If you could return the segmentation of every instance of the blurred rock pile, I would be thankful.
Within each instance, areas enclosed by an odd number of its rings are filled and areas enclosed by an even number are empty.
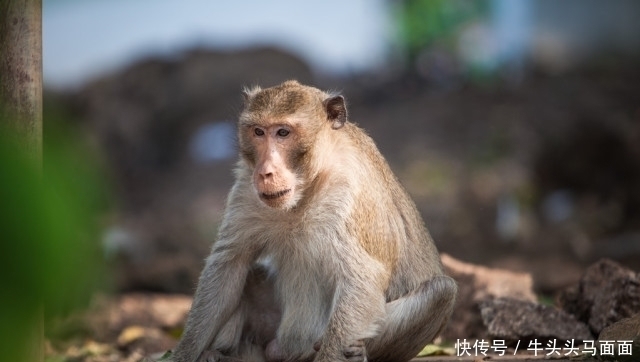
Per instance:
[[[469,265],[444,255],[443,260],[449,274],[457,280],[460,290],[456,309],[447,330],[442,334],[447,339],[456,339],[463,335],[467,338],[494,338],[503,339],[509,342],[526,341],[536,338],[543,341],[552,339],[565,340],[592,340],[597,338],[605,328],[609,327],[626,318],[640,318],[640,274],[607,259],[603,259],[590,266],[577,283],[568,287],[560,292],[555,304],[540,304],[537,297],[531,289],[532,284],[530,275]],[[633,339],[637,331],[627,330],[627,339]]]
[[[639,356],[640,348],[640,275],[609,260],[604,259],[590,266],[578,282],[560,293],[556,305],[541,304],[532,289],[532,276],[465,263],[443,254],[443,262],[447,271],[458,283],[459,293],[452,318],[441,337],[446,345],[461,340],[504,340],[511,348],[519,342],[526,347],[528,342],[535,339],[544,344],[551,340],[559,340],[562,346],[566,340],[573,340],[578,346],[585,340],[631,340],[636,342],[631,356]],[[171,295],[132,293],[113,298],[97,296],[87,311],[59,321],[52,326],[49,354],[76,358],[76,360],[96,362],[115,360],[137,361],[145,357],[160,356],[175,345],[183,327],[191,302],[191,297]]]

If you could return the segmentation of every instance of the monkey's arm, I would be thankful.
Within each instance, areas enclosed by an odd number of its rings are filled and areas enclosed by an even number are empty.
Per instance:
[[[238,306],[246,280],[249,268],[249,261],[234,251],[233,244],[228,240],[219,240],[214,246],[212,252],[208,258],[199,280],[192,307],[189,313],[183,335],[173,354],[173,361],[178,362],[195,362],[210,344]]]

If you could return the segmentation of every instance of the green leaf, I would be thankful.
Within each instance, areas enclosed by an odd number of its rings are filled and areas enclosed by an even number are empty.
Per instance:
[[[434,344],[428,344],[418,353],[417,357],[434,356],[455,355],[455,351],[454,348],[450,347],[439,346]]]

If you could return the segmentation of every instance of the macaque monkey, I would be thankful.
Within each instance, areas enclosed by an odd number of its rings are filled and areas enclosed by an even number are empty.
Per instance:
[[[364,131],[348,120],[344,98],[291,80],[266,90],[259,87],[245,90],[245,106],[239,117],[238,134],[240,156],[235,173],[236,181],[230,192],[218,237],[202,271],[183,335],[171,358],[177,362],[232,361],[409,361],[442,330],[451,315],[457,289],[455,282],[444,274],[437,250],[413,202],[402,187],[372,140]]]

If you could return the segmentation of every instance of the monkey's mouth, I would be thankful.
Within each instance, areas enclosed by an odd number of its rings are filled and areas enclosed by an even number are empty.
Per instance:
[[[279,191],[272,193],[261,193],[260,196],[264,199],[269,200],[273,200],[281,197],[287,194],[291,191],[291,189],[287,189],[285,190]]]

